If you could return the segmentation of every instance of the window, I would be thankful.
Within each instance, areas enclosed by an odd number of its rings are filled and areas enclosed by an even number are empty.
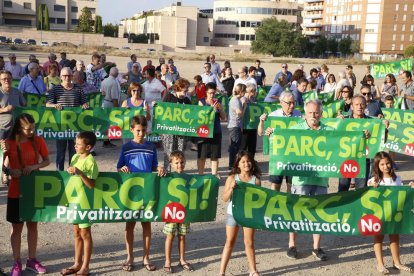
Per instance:
[[[396,34],[393,34],[392,39],[394,42],[396,39]]]
[[[406,21],[406,14],[404,14],[403,17],[403,21]]]
[[[393,50],[394,52],[395,48],[395,44],[392,44],[391,46],[391,50]]]
[[[400,46],[400,47],[401,52],[404,48],[404,45],[402,43]]]
[[[244,41],[245,39],[245,35],[241,34],[243,35],[240,35],[240,40]]]
[[[65,6],[61,5],[54,5],[54,11],[63,12],[65,12]]]
[[[31,9],[31,3],[25,2],[24,3],[24,9]]]
[[[13,1],[4,1],[4,7],[11,8],[13,7],[12,2]]]
[[[397,24],[394,24],[393,31],[396,32],[397,30]]]
[[[403,33],[401,36],[401,41],[404,41],[405,37]]]
[[[65,18],[57,18],[57,24],[65,24],[66,20],[65,22]]]
[[[412,42],[413,40],[413,36],[414,35],[410,34],[409,41]]]
[[[11,25],[28,26],[32,26],[32,21],[30,20],[13,19],[12,19],[4,19],[4,23],[7,25]]]
[[[72,6],[71,9],[72,14],[73,13],[77,13],[78,11],[78,7],[76,6]]]
[[[402,25],[402,31],[405,31],[405,25]]]
[[[56,18],[52,17],[49,17],[49,23],[56,24]]]
[[[74,25],[78,25],[79,21],[78,19],[71,19],[71,24]]]
[[[396,8],[395,11],[398,11],[399,9],[399,4],[396,4]]]
[[[203,40],[204,43],[208,43],[209,41],[209,37],[204,37]]]

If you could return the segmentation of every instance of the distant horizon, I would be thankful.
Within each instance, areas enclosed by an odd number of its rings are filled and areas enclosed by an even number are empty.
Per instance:
[[[206,0],[202,1],[192,0],[184,0],[180,1],[172,0],[161,0],[157,1],[149,0],[141,0],[137,1],[125,0],[117,0],[115,5],[113,4],[114,2],[110,0],[99,0],[98,15],[102,16],[103,24],[106,24],[110,23],[114,24],[118,24],[120,20],[131,17],[136,13],[140,11],[154,10],[169,6],[177,2],[181,2],[183,6],[195,6],[201,9],[213,9],[213,4],[214,0]]]

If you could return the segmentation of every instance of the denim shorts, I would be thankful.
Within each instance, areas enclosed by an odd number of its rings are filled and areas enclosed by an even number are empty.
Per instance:
[[[229,214],[227,214],[227,219],[226,224],[227,226],[236,227],[243,227],[237,223],[234,218],[233,215]]]

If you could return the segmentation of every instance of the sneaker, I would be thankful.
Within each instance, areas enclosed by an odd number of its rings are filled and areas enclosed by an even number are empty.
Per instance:
[[[46,272],[46,270],[40,262],[35,259],[27,259],[26,268],[26,270],[28,270],[32,271],[37,274],[45,274]]]
[[[326,261],[328,258],[325,252],[320,248],[316,249],[315,248],[312,252],[312,256],[313,255],[318,259],[322,261]]]
[[[15,262],[11,270],[10,276],[21,276],[22,274],[22,264],[19,262]]]
[[[291,259],[297,259],[297,251],[296,247],[292,246],[293,247],[289,247],[289,250],[288,248],[286,256]]]

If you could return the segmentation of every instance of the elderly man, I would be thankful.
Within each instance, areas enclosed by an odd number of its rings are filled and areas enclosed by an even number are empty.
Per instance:
[[[61,67],[57,61],[57,57],[56,54],[52,53],[51,52],[48,56],[48,61],[46,61],[43,65],[44,74],[48,75],[50,65],[54,64],[56,65],[58,69],[58,73],[60,73]]]
[[[401,79],[403,83],[400,88],[402,94],[404,98],[406,109],[413,110],[414,110],[414,83],[412,80],[412,73],[409,71],[404,71],[401,75]]]
[[[220,91],[224,91],[224,89],[223,85],[220,81],[217,75],[211,72],[211,64],[209,63],[205,63],[204,66],[204,71],[205,71],[202,75],[201,73],[202,81],[205,84],[212,82],[216,84],[218,90]]]
[[[280,75],[286,75],[288,80],[288,82],[289,84],[292,80],[292,76],[293,76],[291,72],[289,71],[288,70],[288,65],[285,63],[284,62],[281,66],[282,70],[277,73],[275,77],[273,82],[275,83],[278,80]]]
[[[83,72],[79,71],[74,71],[73,74],[73,83],[78,85],[83,91],[86,94],[95,92],[99,92],[98,91],[94,86],[89,84],[85,82],[83,76]]]
[[[174,78],[173,77],[169,72],[169,65],[165,64],[162,64],[161,67],[161,79],[165,81],[167,85],[167,89],[170,89],[174,82]]]
[[[19,64],[16,60],[16,56],[14,53],[10,53],[8,57],[9,57],[9,62],[6,62],[4,68],[6,70],[10,72],[11,72],[13,80],[14,79],[21,79],[24,75],[24,70],[20,63]]]
[[[159,64],[156,68],[155,71],[161,71],[161,67],[164,63],[165,65],[165,58],[161,57],[159,59]]]
[[[264,134],[264,123],[268,117],[300,117],[302,116],[301,112],[295,109],[295,99],[293,94],[289,91],[283,91],[280,95],[279,99],[282,108],[272,112],[268,115],[265,113],[261,115],[258,127],[258,135],[261,136]],[[287,193],[291,192],[292,177],[288,176],[284,176],[269,175],[269,180],[271,183],[271,189],[275,190],[280,191],[283,180],[284,177],[286,178]],[[266,130],[266,135],[269,136],[274,131],[271,127]],[[286,78],[286,76],[281,76],[281,78]]]
[[[24,93],[28,93],[41,95],[44,94],[47,89],[45,85],[44,81],[42,77],[39,73],[40,68],[38,64],[33,62],[31,62],[28,66],[29,74],[25,75],[21,80],[19,84],[18,89]]]
[[[30,55],[29,56],[29,61],[27,65],[26,65],[24,70],[25,74],[29,74],[29,72],[28,65],[32,62],[39,63],[36,61],[38,61],[36,57],[36,55],[32,54]]]
[[[248,83],[252,83],[256,85],[256,80],[248,75],[248,69],[250,69],[246,66],[242,66],[238,71],[238,76],[240,77],[236,79],[233,88],[233,95],[237,84],[242,84],[247,85]]]
[[[85,95],[83,91],[77,84],[73,84],[72,81],[73,74],[71,69],[67,67],[62,68],[60,76],[63,82],[60,85],[54,86],[47,97],[46,103],[46,107],[53,107],[60,111],[65,107],[81,107],[85,109],[88,108],[87,100]],[[74,143],[74,139],[70,139],[66,140],[56,140],[56,165],[58,170],[63,171],[64,167],[66,150],[68,149],[69,155],[69,165],[72,158],[75,153]]]

